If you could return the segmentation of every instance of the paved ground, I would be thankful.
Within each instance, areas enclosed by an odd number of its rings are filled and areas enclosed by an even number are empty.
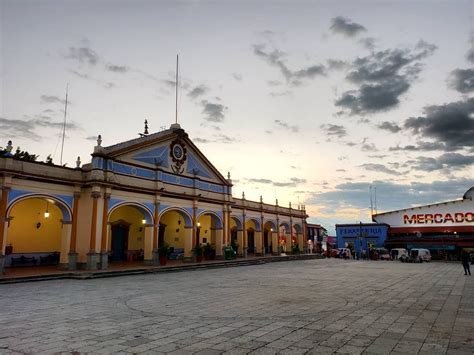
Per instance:
[[[88,280],[67,280],[5,285],[0,286],[0,353],[51,353],[60,352],[99,353],[244,354],[266,354],[379,353],[474,354],[474,277],[464,276],[461,265],[440,263],[406,264],[395,262],[361,262],[330,259],[273,263],[263,265]]]

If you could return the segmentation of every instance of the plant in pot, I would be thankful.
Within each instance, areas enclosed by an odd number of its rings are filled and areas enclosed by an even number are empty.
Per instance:
[[[196,245],[192,250],[193,253],[196,258],[196,262],[202,262],[203,258],[204,250],[203,246],[199,244],[200,245]]]
[[[233,250],[234,251],[236,256],[238,255],[239,244],[238,246],[237,242],[233,239],[231,241],[231,245],[230,245]]]
[[[170,248],[169,244],[165,243],[162,244],[164,245],[159,246],[158,250],[159,260],[160,265],[166,265],[168,258],[170,250]]]
[[[203,255],[205,260],[215,260],[216,254],[216,250],[214,245],[209,243],[207,243],[204,247]]]

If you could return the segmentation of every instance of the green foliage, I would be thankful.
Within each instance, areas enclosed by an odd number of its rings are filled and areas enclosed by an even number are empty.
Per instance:
[[[235,253],[238,253],[239,246],[233,238],[231,241],[230,247],[231,246]]]
[[[48,155],[45,162],[47,163],[45,164],[54,165],[53,160],[51,156],[51,155],[52,154]]]
[[[203,246],[199,244],[200,245],[196,245],[192,250],[193,254],[196,256],[203,256],[204,250]]]
[[[38,157],[38,155],[28,153],[27,151],[22,151],[19,146],[17,148],[14,154],[13,155],[14,158],[17,159],[25,161],[36,161]]]
[[[168,256],[170,252],[170,247],[168,243],[163,243],[163,245],[159,246],[158,251],[158,255],[161,257],[168,257]]]

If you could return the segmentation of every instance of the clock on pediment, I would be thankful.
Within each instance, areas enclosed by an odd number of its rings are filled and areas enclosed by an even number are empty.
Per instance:
[[[174,173],[178,174],[182,174],[184,170],[183,165],[186,159],[186,153],[187,151],[184,144],[181,140],[177,139],[177,140],[172,141],[170,147],[170,156],[173,163],[171,166]]]

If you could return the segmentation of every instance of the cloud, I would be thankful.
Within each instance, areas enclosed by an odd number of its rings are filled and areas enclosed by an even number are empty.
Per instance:
[[[399,104],[401,96],[409,90],[411,83],[417,79],[418,74],[422,69],[421,60],[432,54],[437,47],[423,41],[419,41],[414,49],[398,49],[379,51],[365,57],[360,57],[353,61],[352,66],[352,70],[347,74],[346,79],[359,87],[345,92],[336,100],[335,105],[347,110],[350,115],[367,114],[386,111],[394,108]]]
[[[101,80],[90,76],[90,75],[83,73],[81,73],[75,70],[70,70],[71,73],[81,78],[98,84],[108,89],[116,87],[116,86],[114,83]]]
[[[367,31],[365,27],[357,23],[353,22],[349,19],[341,16],[331,19],[331,24],[330,28],[333,33],[341,34],[347,37],[353,37],[358,35],[359,33]]]
[[[424,138],[431,138],[445,144],[447,150],[461,149],[467,147],[474,147],[474,98],[470,98],[443,105],[435,105],[424,107],[425,116],[416,117],[412,117],[406,120],[404,124],[404,128],[409,131]]]
[[[446,153],[436,158],[428,157],[418,157],[414,163],[412,167],[416,170],[420,170],[429,172],[438,170],[447,169],[451,170],[459,168],[463,168],[467,166],[474,166],[474,155],[464,155],[457,153]]]
[[[288,91],[276,92],[270,92],[269,95],[273,97],[279,97],[292,95],[292,92],[287,90]]]
[[[228,109],[229,108],[221,104],[213,103],[206,101],[208,100],[204,100],[200,102],[203,108],[202,112],[205,116],[204,117],[205,120],[211,122],[215,122],[219,123],[224,121],[225,117],[225,113]]]
[[[461,93],[469,93],[474,91],[474,69],[454,69],[451,73],[448,79],[448,86],[453,89]]]
[[[473,179],[460,178],[441,181],[434,181],[430,183],[413,182],[406,184],[401,184],[389,181],[357,182],[352,182],[336,185],[332,191],[313,194],[310,198],[305,201],[306,205],[322,205],[329,209],[335,213],[342,208],[349,208],[366,209],[370,206],[369,185],[376,186],[379,211],[387,211],[401,209],[419,205],[448,201],[460,198],[474,183]]]
[[[385,173],[388,174],[398,176],[403,174],[395,170],[387,168],[386,166],[382,164],[377,164],[367,163],[365,164],[360,165],[360,167],[368,171],[372,171]]]
[[[62,99],[57,96],[51,95],[41,95],[40,98],[43,103],[60,103],[64,105],[65,104],[65,100]],[[71,104],[71,101],[68,100],[68,104]],[[45,111],[46,113],[46,110]]]
[[[106,67],[107,70],[112,72],[121,73],[125,73],[129,71],[131,69],[127,66],[123,66],[111,64],[107,64]]]
[[[363,38],[359,40],[359,43],[365,48],[372,51],[373,50],[375,49],[375,42],[376,42],[375,38],[369,37],[365,38]]]
[[[95,141],[98,139],[98,136],[96,135],[92,136],[90,136],[86,137],[86,140]]]
[[[295,133],[299,132],[299,127],[295,125],[291,125],[287,123],[280,120],[276,120],[274,121],[277,125],[277,126],[281,128],[292,132]]]
[[[59,121],[52,121],[48,116],[38,115],[33,118],[27,120],[9,119],[0,116],[0,136],[9,138],[16,137],[21,137],[37,141],[41,141],[43,137],[36,132],[37,129],[42,128],[53,128],[55,129],[63,127],[63,122]],[[69,130],[73,130],[78,129],[78,126],[72,122],[68,122],[65,127]]]
[[[258,57],[262,59],[270,65],[279,69],[281,74],[284,76],[288,84],[295,86],[301,85],[303,81],[313,79],[318,76],[326,76],[326,68],[322,65],[314,65],[294,71],[289,69],[284,60],[286,53],[280,50],[275,48],[271,51],[267,49],[265,44],[253,45],[254,54]]]
[[[399,125],[394,122],[391,122],[385,121],[381,123],[376,125],[379,129],[385,130],[389,131],[393,133],[398,133],[402,129]]]
[[[326,135],[330,136],[334,136],[338,138],[342,138],[346,136],[347,132],[344,126],[338,125],[328,124],[324,124],[319,126],[324,131]]]
[[[235,79],[237,81],[241,81],[243,80],[243,76],[240,74],[236,73],[232,73],[231,75],[233,79]]]
[[[444,143],[438,142],[431,142],[419,141],[416,145],[412,145],[400,146],[398,145],[394,147],[390,147],[388,151],[434,151],[439,150],[444,151],[448,150],[448,149]]]
[[[346,172],[346,170],[344,169],[336,169],[336,172]]]
[[[471,63],[474,63],[474,32],[472,32],[470,38],[470,47],[466,55],[466,59]]]
[[[342,60],[332,59],[328,59],[327,61],[327,65],[330,70],[339,70],[346,69],[349,65],[348,63]]]
[[[82,64],[88,64],[94,66],[99,62],[99,57],[97,53],[93,50],[87,46],[82,46],[84,47],[69,47],[68,52],[65,56],[65,58],[70,59],[76,60]]]
[[[212,142],[208,139],[202,138],[196,137],[198,138],[194,138],[193,141],[199,143],[203,143],[203,144]]]
[[[200,84],[202,85],[199,85],[190,90],[188,94],[187,94],[191,99],[195,99],[208,93],[211,90],[206,85]]]
[[[294,177],[292,177],[286,182],[280,182],[269,179],[259,178],[254,178],[246,179],[247,182],[252,183],[259,184],[272,185],[276,187],[297,187],[298,185],[306,183],[307,181],[306,179],[302,179]]]

